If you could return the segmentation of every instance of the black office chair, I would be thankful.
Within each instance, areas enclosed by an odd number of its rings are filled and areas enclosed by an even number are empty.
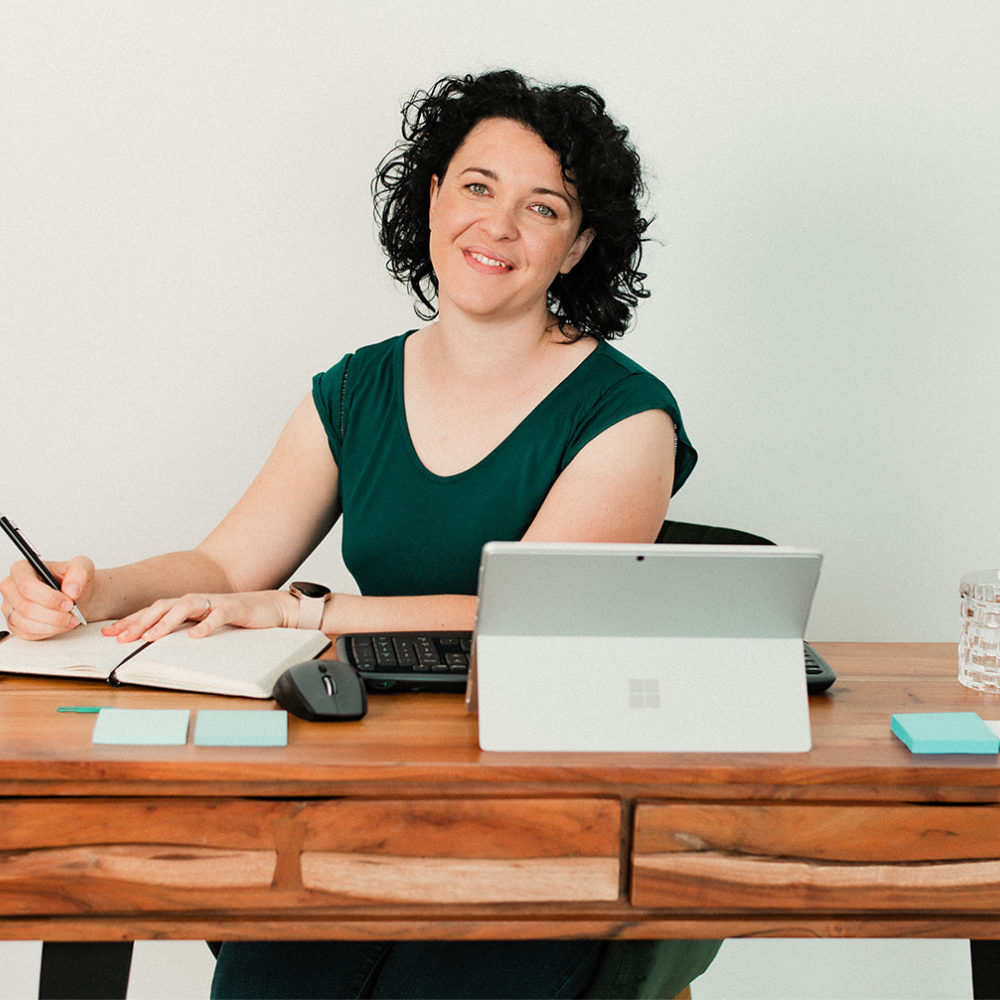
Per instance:
[[[656,543],[683,544],[730,545],[774,545],[775,543],[765,537],[735,529],[668,520],[663,525],[656,539]]]

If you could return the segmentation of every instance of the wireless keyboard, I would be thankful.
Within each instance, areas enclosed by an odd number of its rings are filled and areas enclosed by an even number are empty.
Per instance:
[[[338,658],[353,665],[359,672],[370,691],[465,691],[473,633],[465,631],[449,632],[398,632],[378,634],[350,634],[337,637]],[[836,681],[836,675],[825,660],[806,642],[804,646],[804,660],[808,690],[811,695],[824,691]]]

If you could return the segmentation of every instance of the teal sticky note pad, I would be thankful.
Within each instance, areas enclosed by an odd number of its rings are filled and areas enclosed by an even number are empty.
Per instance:
[[[266,747],[287,745],[287,713],[283,711],[243,710],[199,710],[196,717],[194,740],[195,745],[208,746],[253,746]]]
[[[894,714],[891,719],[891,731],[905,743],[913,753],[999,754],[1000,750],[1000,739],[975,712],[954,712],[950,713],[924,713]]]
[[[188,709],[123,709],[101,708],[95,723],[92,739],[94,744],[123,745],[186,745],[190,713]]]

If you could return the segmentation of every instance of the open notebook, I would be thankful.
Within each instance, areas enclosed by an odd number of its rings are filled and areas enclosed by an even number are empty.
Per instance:
[[[8,636],[0,642],[0,672],[101,680],[113,684],[129,684],[262,699],[271,697],[275,681],[288,667],[318,655],[331,641],[320,631],[281,628],[263,629],[225,628],[208,637],[193,639],[188,636],[190,624],[154,642],[119,643],[116,639],[102,635],[101,628],[109,622],[94,622],[45,641],[31,642]]]

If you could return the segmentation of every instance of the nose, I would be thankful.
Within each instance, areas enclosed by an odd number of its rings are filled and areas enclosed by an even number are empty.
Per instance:
[[[518,232],[515,214],[514,206],[498,199],[491,203],[484,213],[480,221],[481,227],[485,235],[494,240],[512,240],[517,238]]]

